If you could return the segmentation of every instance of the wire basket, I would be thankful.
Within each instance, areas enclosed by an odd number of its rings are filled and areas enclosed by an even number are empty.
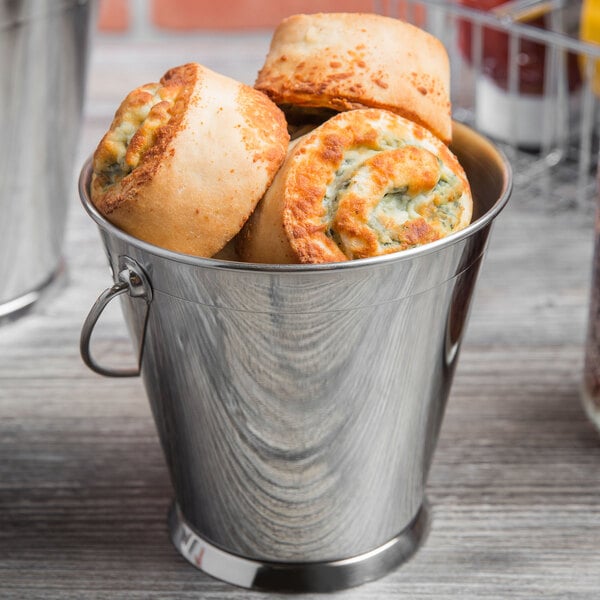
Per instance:
[[[472,0],[398,0],[378,3],[380,12],[409,21],[429,31],[443,42],[449,53],[452,73],[451,94],[454,118],[474,127],[501,145],[513,164],[516,193],[527,190],[524,198],[543,197],[551,208],[582,206],[594,206],[598,145],[598,94],[600,87],[596,66],[600,53],[600,45],[582,41],[579,36],[582,0],[513,0],[487,10],[472,7],[478,4]]]

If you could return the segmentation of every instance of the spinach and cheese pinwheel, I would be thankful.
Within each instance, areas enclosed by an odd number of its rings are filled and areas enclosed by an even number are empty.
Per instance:
[[[439,239],[467,227],[472,217],[472,197],[465,173],[458,160],[445,144],[423,127],[391,112],[379,109],[359,109],[340,113],[292,143],[288,155],[273,182],[239,237],[238,249],[244,261],[270,263],[324,263],[377,256],[407,250]]]
[[[297,130],[304,131],[312,124],[319,124],[337,112],[362,108],[382,108],[403,116],[427,128],[446,143],[451,141],[450,65],[447,51],[439,39],[422,29],[399,19],[374,14],[354,13],[318,13],[293,15],[283,20],[275,30],[265,62],[258,75],[254,86],[265,93],[284,110],[294,136]]]
[[[112,223],[131,235],[161,247],[184,253],[208,257],[219,251],[238,233],[268,187],[285,157],[289,139],[286,121],[280,109],[261,92],[195,63],[170,69],[158,83],[147,84],[132,91],[118,109],[109,130],[101,140],[94,155],[91,198],[97,209]]]

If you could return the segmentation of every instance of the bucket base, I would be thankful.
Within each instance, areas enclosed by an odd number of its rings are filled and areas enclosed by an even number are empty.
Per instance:
[[[346,559],[324,562],[278,562],[254,560],[226,552],[201,538],[186,521],[176,503],[172,505],[169,515],[169,527],[172,541],[179,552],[193,565],[207,574],[228,583],[245,588],[269,591],[292,592],[329,592],[353,587],[381,577],[409,559],[424,540],[428,532],[430,519],[428,506],[425,502],[411,523],[398,535],[379,547],[366,553]]]
[[[16,320],[25,315],[35,307],[44,298],[51,294],[64,278],[65,272],[63,261],[61,261],[59,265],[53,273],[44,281],[38,286],[32,290],[30,290],[16,298],[0,303],[0,325]]]

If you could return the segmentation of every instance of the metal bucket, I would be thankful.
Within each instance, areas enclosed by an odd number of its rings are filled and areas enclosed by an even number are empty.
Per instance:
[[[0,155],[0,322],[14,318],[33,306],[61,270],[61,252],[67,212],[73,181],[73,170],[82,110],[92,2],[85,0],[42,2],[38,0],[0,0],[0,92],[2,96]]]
[[[505,159],[490,143],[466,127],[456,124],[454,149],[468,174],[477,204],[474,222],[465,230],[421,248],[381,257],[324,265],[257,265],[198,258],[166,251],[130,237],[107,222],[89,201],[90,162],[85,165],[79,182],[84,207],[99,226],[116,282],[99,297],[82,328],[81,351],[87,366],[104,375],[135,375],[138,371],[119,373],[100,366],[90,354],[89,342],[95,322],[110,299],[121,295],[125,317],[140,351],[140,366],[176,495],[169,522],[173,542],[183,556],[206,573],[239,586],[274,590],[327,591],[356,585],[380,576],[409,558],[425,535],[428,521],[425,485],[454,371],[471,297],[493,221],[508,200],[512,177]]]

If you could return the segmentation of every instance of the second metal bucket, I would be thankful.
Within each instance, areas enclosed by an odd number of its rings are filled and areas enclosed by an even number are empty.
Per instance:
[[[2,98],[0,117],[0,247],[0,323],[15,319],[32,307],[62,271],[62,247],[73,180],[73,170],[83,106],[86,68],[95,6],[94,0],[57,0],[50,2],[30,0],[0,0],[0,91]]]
[[[121,295],[126,320],[140,349],[140,367],[177,497],[170,518],[171,538],[184,557],[210,575],[243,587],[277,590],[328,591],[356,585],[383,575],[407,559],[417,548],[427,529],[426,481],[452,379],[473,290],[493,221],[510,197],[511,174],[505,159],[489,142],[466,127],[456,124],[453,149],[466,169],[474,194],[476,209],[473,223],[465,230],[424,247],[384,257],[324,265],[258,265],[197,258],[160,249],[128,236],[101,217],[89,200],[90,163],[81,172],[80,191],[85,208],[99,226],[116,282],[99,297],[82,330],[82,354],[88,366],[105,375],[131,375],[103,368],[90,356],[89,341],[96,320],[110,299]]]

